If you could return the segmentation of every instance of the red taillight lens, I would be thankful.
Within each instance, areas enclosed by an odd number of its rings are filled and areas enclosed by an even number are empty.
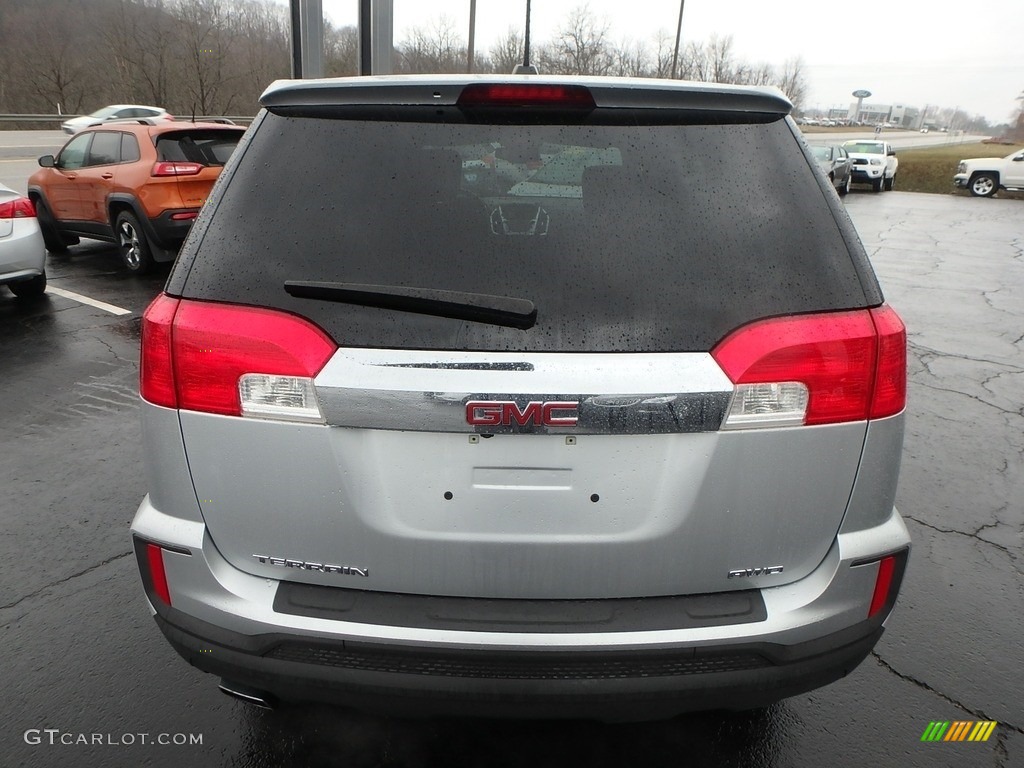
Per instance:
[[[338,347],[323,331],[308,321],[283,312],[249,307],[182,300],[174,317],[172,344],[178,408],[227,415],[242,415],[238,380],[245,374],[266,374],[282,376],[315,377]]]
[[[861,310],[779,318],[755,322],[732,333],[712,350],[713,356],[735,385],[799,383],[807,387],[807,403],[803,423],[810,425],[854,421],[899,413],[905,402],[905,331],[894,311],[884,306],[875,310]]]
[[[192,220],[196,218],[198,214],[196,211],[189,211],[185,212],[180,212],[171,214],[170,219],[175,221],[188,220]]]
[[[525,84],[473,84],[465,87],[459,97],[457,104],[461,107],[502,106],[556,106],[583,109],[595,109],[595,103],[592,95],[586,87],[577,85]]]
[[[36,218],[36,212],[33,203],[28,198],[20,197],[4,202],[0,203],[0,219],[27,218]]]
[[[140,393],[143,399],[155,404],[171,408],[178,408],[173,369],[172,338],[172,324],[180,301],[161,293],[148,307],[143,315],[141,333],[140,382]]]
[[[880,561],[874,590],[868,614],[868,618],[872,617],[882,609],[887,603],[892,585],[895,572],[896,560],[895,556],[887,556]]]
[[[906,329],[896,312],[886,305],[871,310],[879,342],[878,360],[872,402],[868,418],[880,418],[896,414],[903,410],[906,404],[907,378]]]
[[[170,162],[162,161],[154,164],[151,175],[156,177],[196,175],[201,172],[204,167],[202,164],[191,162]]]
[[[146,549],[149,573],[155,595],[167,605],[170,606],[171,602],[167,580],[163,560],[163,551],[157,544],[147,543]]]

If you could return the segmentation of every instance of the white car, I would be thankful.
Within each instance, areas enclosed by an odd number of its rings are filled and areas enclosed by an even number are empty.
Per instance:
[[[849,140],[842,145],[852,160],[853,183],[870,183],[875,192],[893,190],[899,163],[894,148],[887,141],[863,140]]]
[[[142,105],[118,104],[105,107],[88,115],[72,118],[62,123],[61,128],[66,134],[73,135],[86,128],[120,120],[137,119],[174,120],[174,116],[162,108]]]
[[[0,285],[6,284],[18,298],[33,298],[43,294],[46,286],[45,263],[45,248],[33,205],[30,200],[0,183]]]
[[[992,197],[1000,188],[1017,190],[1024,189],[1024,150],[1018,149],[1003,158],[975,158],[960,161],[954,179],[955,187],[968,189],[973,196]]]

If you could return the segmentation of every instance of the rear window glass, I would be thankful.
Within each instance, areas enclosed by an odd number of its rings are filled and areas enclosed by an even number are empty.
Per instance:
[[[526,351],[705,351],[735,327],[763,316],[865,306],[865,289],[828,199],[786,121],[762,124],[640,125],[517,125],[393,122],[267,116],[249,142],[212,215],[197,223],[169,284],[190,297],[277,307],[309,317],[345,346]],[[379,308],[296,298],[284,292],[284,281],[322,281],[438,289],[528,299],[537,307],[537,325],[525,330]]]
[[[242,135],[244,131],[226,130],[195,130],[160,134],[157,138],[156,147],[159,161],[177,162],[184,161],[199,163],[206,165],[225,165]]]

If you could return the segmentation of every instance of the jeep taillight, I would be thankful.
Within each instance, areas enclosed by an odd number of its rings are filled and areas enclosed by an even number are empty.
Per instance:
[[[162,161],[154,164],[151,175],[156,177],[196,175],[202,171],[204,167],[202,164],[193,162],[170,162]]]
[[[733,399],[723,429],[842,423],[899,414],[906,400],[906,342],[904,326],[894,311],[884,304],[880,308],[767,319],[742,327],[717,344],[711,353],[734,385]]]
[[[157,405],[207,413],[312,422],[323,422],[312,380],[338,348],[336,344],[319,328],[303,318],[280,311],[252,307],[178,299],[162,294],[150,304],[143,317],[140,391],[143,398]]]

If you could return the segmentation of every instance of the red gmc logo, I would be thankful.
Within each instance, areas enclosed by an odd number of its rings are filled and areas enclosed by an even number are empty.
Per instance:
[[[574,427],[578,421],[577,410],[578,402],[548,401],[531,401],[521,408],[513,401],[471,401],[466,404],[466,422],[475,426],[510,426],[514,424],[524,426],[528,424],[556,427]]]

